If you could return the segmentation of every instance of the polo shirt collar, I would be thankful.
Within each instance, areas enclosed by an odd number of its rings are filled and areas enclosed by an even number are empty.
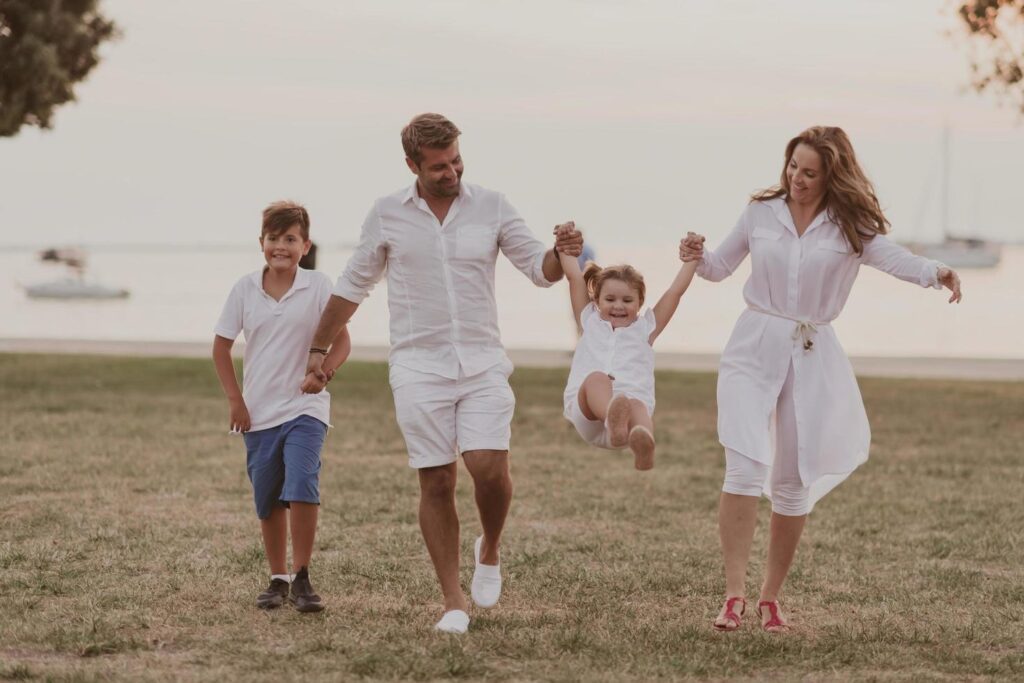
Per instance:
[[[282,301],[294,292],[310,287],[311,281],[311,271],[298,267],[292,286],[281,300]],[[258,291],[264,291],[262,286],[263,280],[263,275],[270,266],[264,265],[261,269],[254,272],[250,275],[250,279]]]

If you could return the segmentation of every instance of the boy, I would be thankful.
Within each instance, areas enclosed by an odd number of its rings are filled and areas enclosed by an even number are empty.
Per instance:
[[[247,465],[271,576],[270,585],[255,599],[258,607],[268,609],[281,606],[288,595],[299,612],[317,612],[323,609],[322,599],[313,591],[308,574],[318,516],[320,453],[329,423],[330,396],[316,376],[304,377],[309,352],[324,354],[327,382],[352,349],[347,328],[342,329],[328,349],[310,349],[316,325],[333,289],[326,275],[297,267],[300,259],[310,248],[308,212],[293,202],[277,202],[264,209],[260,243],[266,263],[262,269],[241,278],[232,289],[216,327],[213,354],[215,368],[229,403],[231,432],[243,434],[247,451]],[[230,353],[234,339],[244,331],[243,388],[240,392]],[[286,562],[289,519],[292,542],[294,578],[289,575]]]

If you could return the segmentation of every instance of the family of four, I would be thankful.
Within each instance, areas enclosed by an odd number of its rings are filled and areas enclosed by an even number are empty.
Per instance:
[[[469,605],[459,581],[459,522],[454,499],[460,454],[472,479],[483,534],[475,539],[471,599],[480,608],[494,607],[501,596],[500,540],[512,499],[509,447],[515,399],[507,380],[513,368],[502,346],[497,323],[494,272],[499,251],[538,286],[547,287],[566,276],[580,336],[564,396],[564,414],[586,442],[602,448],[631,450],[638,470],[654,467],[654,343],[671,319],[694,274],[713,282],[727,278],[749,254],[753,265],[743,293],[746,305],[722,354],[718,383],[718,432],[727,459],[718,515],[725,570],[725,598],[714,629],[738,630],[746,607],[745,577],[761,494],[773,503],[766,572],[757,604],[762,629],[788,630],[778,599],[809,512],[817,501],[867,459],[871,434],[856,380],[830,323],[840,314],[862,263],[923,287],[951,289],[950,303],[961,298],[958,274],[940,263],[914,255],[886,238],[889,224],[843,130],[833,127],[811,127],[789,142],[779,185],[755,195],[717,251],[705,250],[703,236],[689,232],[679,243],[680,271],[653,308],[645,308],[644,277],[631,266],[578,265],[584,239],[571,221],[555,227],[552,249],[538,240],[503,194],[464,182],[458,128],[443,116],[423,113],[401,131],[406,164],[416,177],[411,186],[375,201],[364,222],[358,247],[334,286],[326,276],[297,266],[310,247],[308,213],[296,203],[278,202],[265,209],[260,240],[267,266],[236,282],[215,328],[214,363],[229,402],[231,430],[241,433],[272,580],[255,602],[265,609],[291,602],[299,612],[316,612],[325,607],[308,579],[319,505],[320,453],[329,423],[330,396],[324,388],[352,349],[346,323],[386,272],[391,342],[389,361],[396,416],[420,485],[419,523],[445,602],[437,630],[464,634],[470,625]],[[243,389],[239,387],[229,351],[238,334],[245,334]],[[292,568],[286,564],[289,531],[292,548]]]

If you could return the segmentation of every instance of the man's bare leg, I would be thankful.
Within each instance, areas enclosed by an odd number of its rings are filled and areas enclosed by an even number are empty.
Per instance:
[[[439,581],[443,595],[445,611],[458,610],[467,611],[468,605],[459,582],[459,523],[455,502],[455,489],[457,477],[457,462],[446,465],[418,470],[421,493],[419,512],[420,528]]]

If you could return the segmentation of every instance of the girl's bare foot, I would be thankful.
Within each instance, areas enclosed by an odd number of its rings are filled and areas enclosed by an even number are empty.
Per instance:
[[[645,426],[637,425],[629,433],[628,444],[635,457],[635,468],[638,470],[650,470],[654,467],[655,444],[654,438],[651,432]]]

